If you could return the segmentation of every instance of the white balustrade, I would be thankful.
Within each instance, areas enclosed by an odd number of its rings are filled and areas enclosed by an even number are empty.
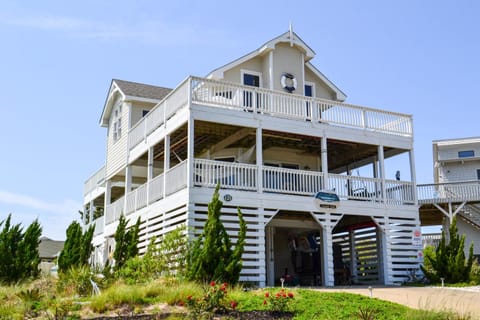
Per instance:
[[[136,203],[137,193],[135,189],[127,194],[127,198],[126,205],[125,214],[128,215],[134,212],[136,207]]]
[[[254,111],[279,117],[285,117],[293,119],[309,119],[336,125],[407,136],[412,136],[412,117],[408,115],[328,100],[284,93],[277,91],[202,78],[192,77],[192,101],[211,105],[222,108],[238,109],[242,111]]]
[[[201,159],[195,159],[194,168],[194,184],[200,186],[215,187],[219,182],[222,187],[244,190],[256,190],[256,182],[257,166],[248,164],[231,163]]]
[[[131,149],[140,143],[144,139],[146,130],[146,122],[145,117],[141,120],[129,130],[128,135],[128,145],[130,149]]]
[[[187,159],[172,168],[167,171],[165,175],[165,179],[167,179],[166,188],[166,195],[169,195],[181,189],[186,187],[187,183]]]
[[[105,165],[98,170],[89,178],[87,180],[84,185],[84,195],[86,195],[87,194],[93,190],[101,184],[102,184],[105,178]]]
[[[414,191],[413,183],[405,181],[389,180],[385,180],[385,188],[386,192],[385,199],[387,203],[400,205],[403,204],[415,204],[414,194],[415,190]]]
[[[103,233],[104,230],[105,216],[100,216],[102,217],[97,218],[94,223],[95,223],[94,235],[98,235],[102,233]]]
[[[147,184],[143,184],[135,190],[137,194],[137,198],[136,209],[138,210],[146,206],[147,204]]]
[[[472,201],[480,199],[480,181],[476,180],[470,181],[455,182],[432,184],[427,184],[417,185],[417,188],[419,203],[442,203],[453,202]]]
[[[165,109],[165,120],[168,120],[175,112],[183,107],[187,104],[188,100],[188,94],[189,94],[188,90],[189,86],[190,78],[187,78],[168,95],[164,100],[166,104]]]
[[[152,179],[149,186],[149,202],[152,203],[162,198],[163,198],[164,180],[164,175],[162,174]]]
[[[156,107],[149,111],[145,117],[146,125],[146,133],[147,135],[154,131],[157,128],[161,126],[164,122],[165,105],[165,101],[161,102]]]
[[[323,174],[320,172],[307,171],[274,167],[264,166],[263,169],[263,190],[267,192],[275,192],[296,194],[307,195],[311,195],[321,190],[322,188],[322,184]]]
[[[360,200],[369,201],[377,201],[381,200],[381,184],[382,180],[374,178],[350,176],[349,175],[329,174],[328,177],[328,185],[326,189],[333,190],[342,199]]]
[[[106,206],[104,211],[105,215],[105,224],[107,225],[114,222],[115,220],[114,204],[110,204]]]

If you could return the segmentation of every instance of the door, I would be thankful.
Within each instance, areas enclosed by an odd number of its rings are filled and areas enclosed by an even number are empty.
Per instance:
[[[249,109],[250,112],[253,107],[254,106],[258,107],[259,99],[260,98],[258,92],[254,95],[252,91],[244,91],[243,98],[243,105]],[[260,75],[257,75],[248,73],[244,73],[243,76],[243,84],[248,86],[259,87],[260,87]]]

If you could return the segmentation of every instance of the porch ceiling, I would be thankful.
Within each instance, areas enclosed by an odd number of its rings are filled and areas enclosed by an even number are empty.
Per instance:
[[[202,121],[195,122],[195,154],[197,155],[205,152],[213,146],[222,144],[223,147],[235,148],[236,147],[249,148],[255,146],[256,140],[254,128],[247,129],[243,127]],[[347,165],[349,169],[354,169],[369,163],[373,162],[378,153],[377,146],[345,141],[329,139],[327,144],[328,154],[329,172],[334,173],[341,173],[347,171]],[[292,149],[309,154],[321,155],[321,137],[315,137],[269,130],[263,130],[263,150],[275,147]],[[384,152],[386,158],[402,153],[404,150],[385,147]],[[236,136],[237,134],[237,139],[232,139],[228,142],[228,137]],[[221,143],[225,141],[225,145]]]

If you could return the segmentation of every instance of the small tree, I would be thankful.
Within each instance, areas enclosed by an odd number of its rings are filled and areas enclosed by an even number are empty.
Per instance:
[[[114,236],[115,242],[115,250],[113,256],[115,260],[115,270],[120,269],[125,263],[129,259],[136,256],[138,253],[138,240],[140,225],[140,218],[138,218],[136,224],[131,227],[127,232],[126,227],[128,223],[123,214],[120,217],[118,225]]]
[[[240,226],[237,241],[234,249],[232,251],[232,243],[228,234],[220,219],[221,209],[223,204],[219,199],[219,189],[220,185],[217,185],[211,201],[208,206],[208,216],[202,233],[194,242],[190,256],[187,277],[187,279],[206,282],[212,280],[223,281],[228,282],[233,284],[238,282],[239,276],[242,266],[241,256],[243,252],[246,233],[246,224],[240,209],[238,209],[239,225]]]
[[[4,226],[0,234],[0,282],[10,283],[14,283],[28,278],[37,276],[39,272],[38,267],[40,261],[38,249],[42,228],[36,219],[23,234],[23,229],[20,224],[11,225],[11,215],[9,215],[6,220],[1,221],[0,226]]]
[[[466,260],[464,252],[465,240],[465,235],[459,236],[456,224],[456,217],[454,217],[449,229],[450,241],[446,244],[446,236],[444,231],[442,231],[442,237],[434,255],[426,253],[425,258],[429,262],[425,263],[431,267],[420,266],[422,270],[427,277],[434,282],[439,282],[440,278],[444,278],[445,282],[450,283],[455,283],[468,281],[473,262],[473,242],[469,249],[469,256]]]
[[[92,242],[94,227],[93,225],[83,233],[81,225],[77,221],[73,221],[66,230],[66,239],[63,250],[61,252],[58,261],[59,272],[66,272],[69,268],[88,265],[90,256],[93,249]]]

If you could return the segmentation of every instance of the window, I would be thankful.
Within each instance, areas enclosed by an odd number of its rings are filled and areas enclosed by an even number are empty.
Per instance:
[[[464,151],[460,151],[458,152],[458,156],[459,158],[474,157],[474,151],[472,150],[468,150]]]
[[[477,169],[477,179],[480,180],[480,169]]]
[[[117,109],[113,112],[112,127],[112,132],[113,142],[115,142],[119,140],[121,136],[122,132],[121,110],[121,105],[119,105]]]
[[[145,117],[149,112],[149,110],[142,110],[142,117]]]

